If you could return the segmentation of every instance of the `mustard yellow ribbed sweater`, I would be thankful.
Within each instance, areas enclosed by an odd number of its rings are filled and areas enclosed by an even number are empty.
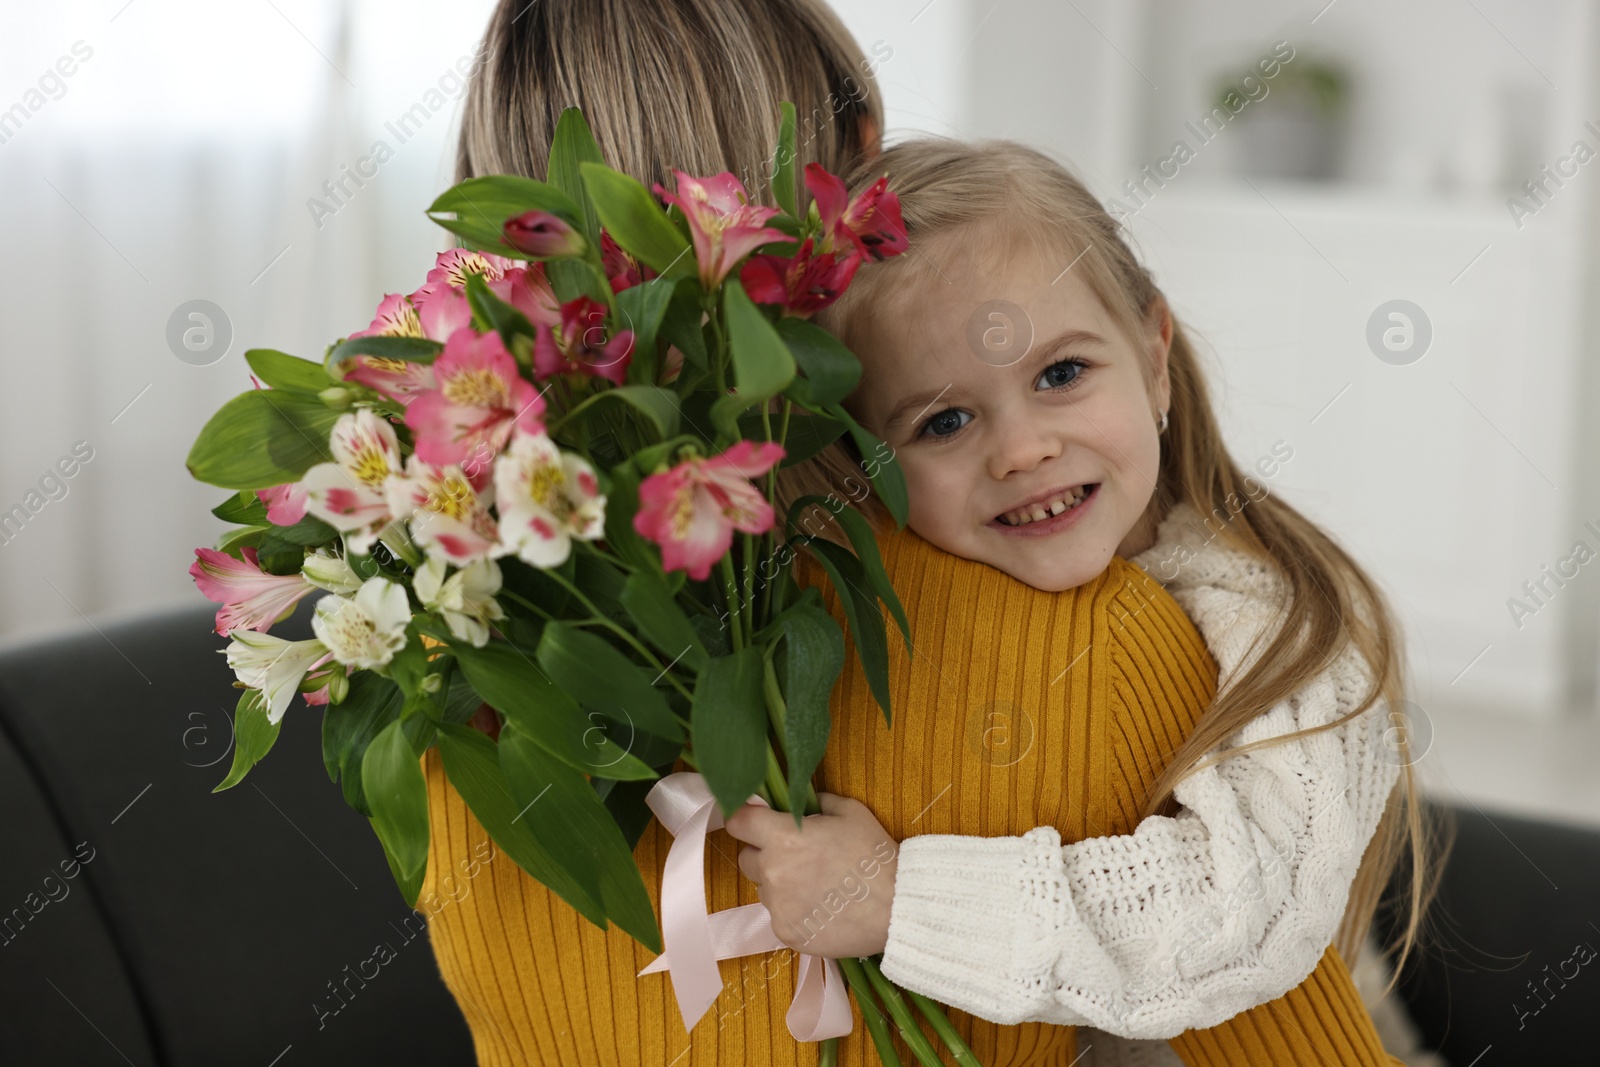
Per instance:
[[[906,529],[880,541],[886,568],[911,620],[915,659],[894,639],[888,659],[895,725],[887,729],[853,650],[831,699],[832,725],[818,788],[863,800],[897,840],[918,834],[1011,835],[1048,823],[1067,841],[1133,831],[1147,790],[1215,693],[1218,672],[1198,632],[1173,599],[1140,567],[1117,558],[1098,579],[1065,593],[1040,592],[990,567],[945,553]],[[555,1064],[615,1067],[774,1067],[817,1063],[817,1045],[796,1043],[783,1021],[792,997],[793,951],[721,961],[724,991],[692,1033],[685,1033],[666,974],[635,976],[654,956],[618,929],[601,931],[499,853],[444,776],[437,749],[425,755],[432,839],[423,893],[436,960],[472,1031],[480,1067]],[[1185,1033],[1171,1043],[1185,1063],[1207,1067],[1389,1064],[1342,960],[1332,948],[1300,987],[1210,1030]],[[1069,1067],[1078,1055],[1073,1028],[1033,1023],[1003,1027],[952,1009],[951,1020],[987,1067]],[[736,843],[719,829],[708,838],[707,900],[712,911],[759,902],[758,890],[736,868]],[[672,838],[653,821],[633,852],[659,915],[659,875]],[[853,1001],[855,1028],[840,1044],[840,1067],[878,1062]],[[803,559],[796,578],[820,587],[829,611],[844,624],[843,610],[818,566]],[[904,1064],[915,1060],[895,1039]]]

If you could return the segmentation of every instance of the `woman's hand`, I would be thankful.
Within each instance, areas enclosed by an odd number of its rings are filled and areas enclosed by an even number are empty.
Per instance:
[[[860,801],[824,792],[818,798],[823,813],[805,817],[803,829],[796,829],[792,813],[777,812],[759,804],[747,803],[725,821],[729,835],[751,846],[739,849],[738,862],[741,871],[758,886],[761,900],[771,914],[774,933],[790,948],[805,954],[827,957],[867,956],[882,952],[886,944],[899,848],[869,809]]]

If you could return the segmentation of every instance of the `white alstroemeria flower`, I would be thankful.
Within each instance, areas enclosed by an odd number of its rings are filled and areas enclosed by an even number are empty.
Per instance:
[[[301,574],[312,584],[331,593],[349,595],[356,593],[364,582],[343,557],[329,553],[324,549],[318,549],[303,560]]]
[[[387,505],[395,519],[409,522],[412,537],[428,556],[461,566],[500,554],[497,530],[489,509],[494,491],[487,484],[487,471],[469,477],[459,465],[438,466],[424,462],[415,454],[408,460],[405,472],[392,474],[386,483]]]
[[[312,621],[313,631],[340,664],[360,669],[369,669],[385,666],[406,643],[405,629],[411,618],[411,611],[404,587],[381,576],[365,580],[355,597],[327,596],[317,602]]]
[[[516,554],[532,566],[547,568],[558,566],[569,556],[572,540],[599,540],[604,534],[605,495],[601,494],[593,469],[580,455],[562,452],[546,434],[517,433],[508,448],[497,458],[494,471],[496,505],[499,512],[499,532],[503,551]]]
[[[350,552],[367,553],[391,518],[384,486],[390,473],[401,471],[400,449],[392,426],[369,408],[363,408],[341,415],[330,434],[329,447],[335,462],[316,464],[307,471],[300,482],[306,491],[306,511],[344,533]]]
[[[484,647],[490,638],[488,623],[505,618],[505,613],[495,598],[502,585],[502,575],[498,563],[489,559],[474,562],[445,578],[446,564],[442,559],[430,557],[416,570],[412,586],[425,606],[441,612],[452,634],[459,639],[470,641],[474,647]]]
[[[232,635],[233,640],[225,650],[229,667],[234,670],[239,681],[249,688],[261,690],[270,723],[280,722],[301,681],[308,672],[329,658],[329,648],[320,640],[289,641],[269,634],[237,629]]]

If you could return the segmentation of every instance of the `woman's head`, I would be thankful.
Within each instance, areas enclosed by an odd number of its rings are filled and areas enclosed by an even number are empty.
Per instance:
[[[1132,555],[1149,544],[1160,463],[1160,425],[1172,399],[1167,366],[1173,326],[1164,302],[1116,233],[1116,225],[1071,174],[1039,154],[1015,144],[918,141],[889,150],[873,162],[873,172],[886,171],[900,199],[915,252],[865,271],[821,323],[839,332],[863,363],[863,378],[845,406],[891,447],[907,479],[911,529],[944,550],[994,566],[1035,587],[1054,591],[1075,587],[1103,572],[1113,555]]]
[[[793,102],[797,112],[797,167],[814,160],[836,173],[875,149],[883,115],[872,77],[874,67],[823,0],[520,0],[502,0],[486,31],[483,61],[469,86],[457,156],[457,181],[484,174],[511,173],[542,179],[556,121],[565,107],[580,106],[609,165],[649,185],[658,181],[670,187],[672,167],[698,176],[732,170],[758,198],[764,198],[778,135],[781,101]]]

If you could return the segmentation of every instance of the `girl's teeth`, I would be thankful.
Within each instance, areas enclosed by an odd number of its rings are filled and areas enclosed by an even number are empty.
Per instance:
[[[1058,515],[1080,502],[1085,494],[1085,490],[1080,488],[1072,491],[1068,497],[1052,501],[1047,504],[1038,504],[1006,514],[1002,519],[1006,524],[1016,526]]]

